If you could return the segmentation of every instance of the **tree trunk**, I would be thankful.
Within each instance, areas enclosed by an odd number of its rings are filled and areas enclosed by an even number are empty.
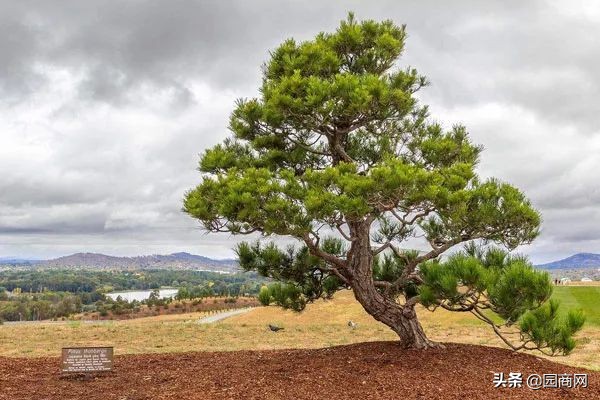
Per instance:
[[[376,289],[373,279],[373,258],[370,246],[369,228],[366,223],[353,225],[354,230],[353,235],[357,238],[351,245],[349,261],[350,283],[356,299],[371,316],[391,328],[400,338],[403,347],[416,349],[439,348],[444,346],[428,339],[419,321],[413,306],[403,306],[397,303],[393,298],[385,296]]]

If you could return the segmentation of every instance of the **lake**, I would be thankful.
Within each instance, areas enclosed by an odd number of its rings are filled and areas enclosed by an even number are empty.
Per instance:
[[[116,300],[118,296],[127,301],[130,302],[134,300],[141,301],[146,299],[151,295],[152,290],[141,290],[137,291],[133,291],[113,292],[105,294],[114,300]],[[172,297],[176,295],[179,289],[159,289],[159,296],[162,298],[167,298]]]

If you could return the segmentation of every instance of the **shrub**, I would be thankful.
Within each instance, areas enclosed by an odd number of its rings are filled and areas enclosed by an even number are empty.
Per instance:
[[[258,295],[258,299],[260,303],[264,306],[269,306],[271,302],[271,293],[268,287],[267,286],[263,286],[260,290]]]

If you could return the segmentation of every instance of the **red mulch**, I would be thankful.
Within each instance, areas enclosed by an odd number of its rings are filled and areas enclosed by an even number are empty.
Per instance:
[[[394,342],[376,342],[320,349],[234,352],[126,355],[115,356],[115,371],[94,377],[61,376],[59,358],[12,358],[0,357],[0,399],[81,399],[85,400],[200,399],[453,399],[600,399],[600,373],[566,366],[525,354],[516,354],[507,350],[471,345],[448,344],[446,350],[403,350]],[[526,388],[493,388],[493,372],[522,372],[524,377],[534,373],[588,373],[588,388],[533,390]]]

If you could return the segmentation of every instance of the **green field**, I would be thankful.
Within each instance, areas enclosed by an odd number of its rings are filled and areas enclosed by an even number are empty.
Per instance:
[[[554,288],[553,298],[560,301],[561,307],[561,313],[571,309],[582,309],[586,316],[586,326],[591,327],[591,326],[598,327],[600,326],[600,286],[559,286]]]

